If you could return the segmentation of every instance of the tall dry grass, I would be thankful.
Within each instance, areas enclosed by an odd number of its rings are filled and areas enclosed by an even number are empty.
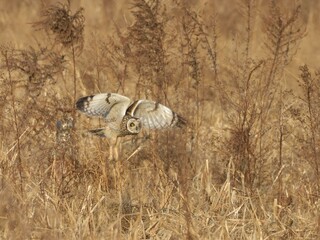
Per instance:
[[[296,65],[296,61],[307,38],[307,29],[314,29],[305,11],[311,5],[305,2],[288,7],[283,2],[250,0],[228,1],[237,7],[236,18],[223,15],[223,11],[229,11],[227,3],[201,5],[188,1],[133,0],[122,5],[127,10],[124,16],[113,14],[113,21],[107,22],[109,30],[93,31],[91,15],[103,7],[121,8],[114,2],[97,2],[97,9],[92,5],[82,8],[71,1],[33,6],[39,16],[27,21],[35,40],[16,44],[1,42],[0,53],[0,147],[0,237],[5,239],[319,239],[319,142],[320,136],[319,119],[319,72],[304,64]],[[85,132],[94,125],[104,125],[103,121],[87,119],[75,111],[74,104],[77,97],[98,92],[117,92],[133,98],[148,98],[161,101],[189,120],[186,129],[175,129],[157,132],[144,132],[133,138],[123,138],[120,162],[107,162],[107,168],[103,167],[108,156],[108,143]],[[22,12],[23,2],[17,7],[7,4],[17,12]]]

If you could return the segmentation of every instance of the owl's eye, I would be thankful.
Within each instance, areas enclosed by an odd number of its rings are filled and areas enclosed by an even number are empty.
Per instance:
[[[136,125],[133,123],[134,122],[130,123],[130,127],[134,127]]]

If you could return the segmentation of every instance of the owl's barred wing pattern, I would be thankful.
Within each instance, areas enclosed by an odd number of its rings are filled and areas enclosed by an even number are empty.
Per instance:
[[[151,129],[159,129],[176,126],[180,127],[186,124],[186,120],[174,112],[169,108],[159,103],[153,101],[147,100],[138,100],[133,102],[127,110],[126,114],[130,114],[132,116],[139,118],[143,127]]]
[[[186,124],[186,120],[174,112],[169,108],[159,103],[148,100],[139,100],[132,103],[130,99],[124,96],[114,93],[103,93],[101,94],[93,95],[80,98],[76,103],[76,108],[87,115],[92,116],[104,117],[108,125],[104,128],[89,130],[90,133],[101,137],[105,137],[108,139],[110,148],[109,159],[118,159],[119,156],[117,147],[118,141],[118,137],[122,137],[128,135],[134,135],[140,133],[141,127],[152,129],[160,129],[177,126],[177,127],[181,127]]]
[[[97,136],[102,137],[106,137],[105,130],[105,128],[99,128],[97,129],[93,129],[89,130],[90,133]]]
[[[112,93],[104,93],[83,97],[78,100],[76,104],[77,109],[89,116],[96,116],[103,117],[108,122],[117,122],[121,121],[126,112],[127,109],[130,104],[131,100],[124,96],[118,94]]]
[[[111,129],[120,130],[120,127],[125,115],[139,119],[141,123],[142,127],[152,129],[160,129],[177,126],[177,127],[181,127],[186,124],[186,120],[174,112],[169,108],[159,103],[148,100],[139,100],[135,101],[131,104],[131,100],[124,96],[114,93],[103,93],[101,94],[93,95],[80,98],[76,104],[77,109],[90,116],[97,116],[105,118],[108,125]]]

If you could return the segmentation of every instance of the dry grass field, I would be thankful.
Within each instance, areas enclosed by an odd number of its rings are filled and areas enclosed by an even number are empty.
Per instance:
[[[320,239],[320,75],[318,63],[320,59],[319,0],[296,1],[292,0],[212,0],[208,1],[182,0],[123,0],[61,1],[1,0],[0,11],[0,239],[269,239]],[[119,161],[108,161],[109,147],[105,139],[90,135],[87,130],[104,124],[103,120],[95,120],[82,115],[74,109],[77,98],[101,92],[114,92],[136,99],[151,99],[169,106],[188,121],[187,127],[151,132],[144,131],[136,136],[123,137]]]

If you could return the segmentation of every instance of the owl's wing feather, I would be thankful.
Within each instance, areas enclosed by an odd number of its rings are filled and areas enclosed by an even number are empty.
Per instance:
[[[122,119],[125,114],[127,109],[130,104],[131,100],[128,98],[119,94],[113,93],[103,93],[99,94],[83,97],[78,100],[76,104],[76,108],[82,112],[89,116],[94,116],[103,117],[107,123],[114,123],[118,124]]]
[[[139,100],[132,103],[127,110],[127,114],[139,118],[144,128],[155,129],[159,129],[177,126],[180,127],[186,124],[186,120],[174,112],[169,108],[159,103],[153,101],[147,100]]]
[[[107,137],[105,130],[105,128],[100,128],[96,129],[93,129],[89,130],[89,134],[90,133],[97,136],[102,137]]]

